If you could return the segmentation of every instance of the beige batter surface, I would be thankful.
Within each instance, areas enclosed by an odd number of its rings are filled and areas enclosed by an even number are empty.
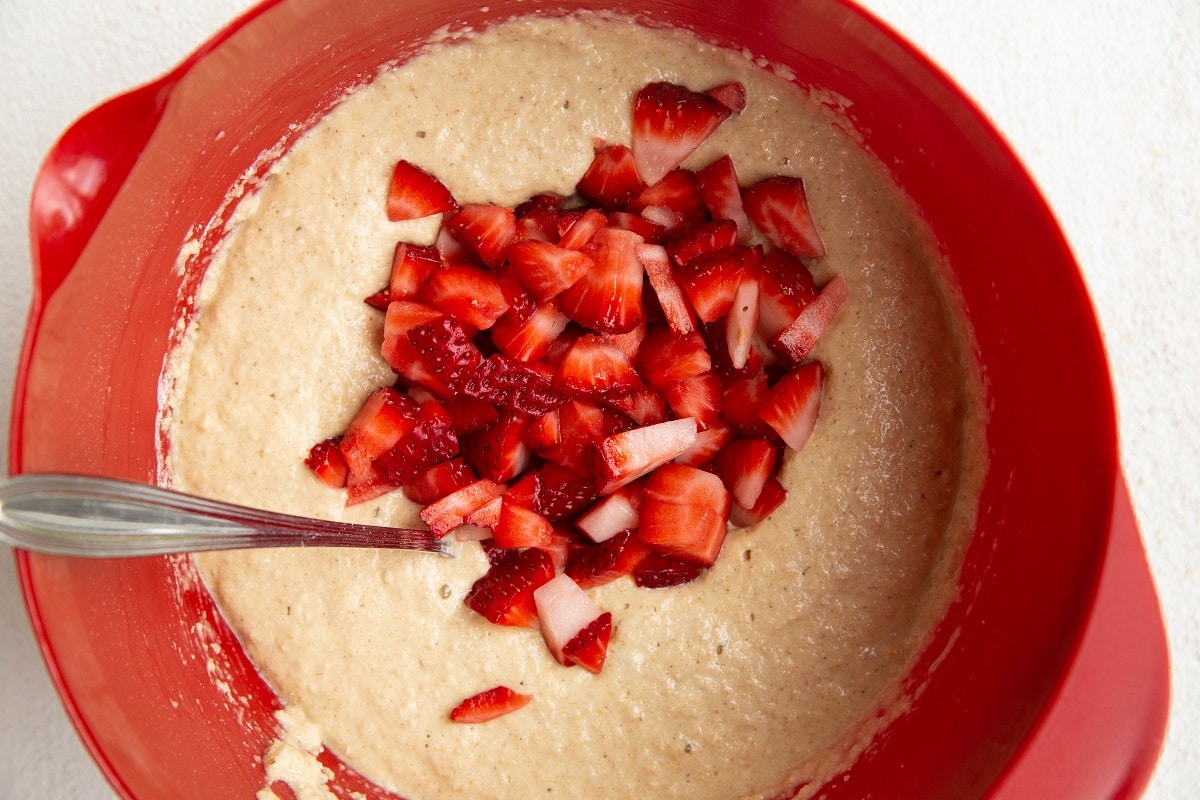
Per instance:
[[[943,607],[970,527],[983,464],[977,382],[961,327],[940,282],[927,234],[876,165],[801,92],[734,53],[709,48],[682,34],[654,32],[608,19],[518,22],[436,47],[348,98],[279,162],[272,177],[238,212],[239,223],[208,272],[193,325],[168,370],[164,425],[171,445],[164,466],[175,487],[236,502],[302,514],[408,525],[416,510],[399,494],[349,510],[301,464],[311,444],[342,431],[369,390],[393,379],[377,352],[382,318],[361,300],[385,284],[396,239],[430,240],[437,225],[388,223],[382,209],[392,166],[403,157],[440,175],[460,201],[513,204],[538,191],[569,193],[591,159],[593,138],[629,142],[630,98],[646,82],[666,79],[701,89],[737,78],[748,87],[748,110],[730,121],[685,165],[697,167],[730,152],[744,184],[778,172],[803,176],[830,254],[813,266],[819,280],[844,275],[851,297],[816,352],[830,373],[819,426],[804,452],[784,465],[788,502],[759,528],[731,533],[719,563],[696,583],[667,590],[638,590],[627,579],[593,590],[595,602],[615,615],[616,630],[602,675],[559,667],[536,632],[491,626],[462,602],[487,565],[476,544],[462,545],[455,560],[389,551],[268,551],[205,555],[195,561],[254,662],[290,707],[303,710],[331,748],[364,774],[409,798],[653,797],[730,798],[768,792],[807,774],[823,778],[869,737],[856,723],[885,700],[903,706],[891,693]],[[536,695],[529,707],[486,725],[455,726],[446,715],[462,698],[499,683]]]

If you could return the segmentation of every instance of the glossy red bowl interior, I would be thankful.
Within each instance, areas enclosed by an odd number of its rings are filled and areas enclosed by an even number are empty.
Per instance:
[[[937,69],[872,17],[840,0],[657,0],[645,3],[563,3],[623,8],[687,27],[793,68],[800,84],[828,89],[849,99],[849,118],[925,214],[947,255],[973,325],[986,378],[990,467],[973,540],[960,576],[961,594],[907,681],[924,687],[910,712],[896,719],[852,769],[828,787],[827,797],[966,798],[984,796],[1006,770],[1062,680],[1091,605],[1109,532],[1118,473],[1112,390],[1094,315],[1075,263],[1051,213],[1011,151],[974,106]],[[197,269],[181,275],[172,269],[180,246],[197,226],[223,213],[226,191],[245,173],[262,174],[257,154],[289,136],[384,63],[403,58],[433,30],[455,19],[476,24],[530,10],[529,2],[497,0],[486,11],[462,0],[285,0],[265,4],[232,25],[170,76],[111,105],[67,136],[50,158],[34,197],[35,296],[14,406],[11,464],[14,471],[73,471],[155,482],[157,383],[176,320],[186,313]],[[262,785],[261,753],[276,731],[277,701],[249,664],[206,593],[169,560],[86,561],[21,554],[18,563],[33,624],[66,707],[100,766],[120,794],[128,798],[249,797]],[[341,788],[382,795],[326,754]],[[232,678],[233,703],[208,673],[210,657]],[[219,656],[195,630],[210,625],[222,647]],[[220,227],[207,233],[196,265],[203,265]]]

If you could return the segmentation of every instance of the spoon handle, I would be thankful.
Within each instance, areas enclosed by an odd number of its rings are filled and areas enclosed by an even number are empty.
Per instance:
[[[264,511],[180,493],[146,484],[92,476],[29,473],[0,481],[0,540],[16,547],[49,554],[108,558],[259,547],[318,546],[376,547],[446,553],[444,542],[427,530],[374,526],[301,517]]]

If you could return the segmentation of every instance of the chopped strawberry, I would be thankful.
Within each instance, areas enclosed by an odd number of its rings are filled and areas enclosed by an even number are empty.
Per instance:
[[[663,393],[651,387],[644,386],[625,394],[616,394],[602,399],[605,405],[623,413],[639,426],[649,425],[667,421],[668,417],[668,403]]]
[[[516,226],[514,241],[535,240],[553,243],[558,241],[558,212],[565,198],[558,195],[545,193],[537,195],[515,208]]]
[[[597,444],[594,468],[598,488],[601,494],[608,494],[667,463],[685,451],[695,442],[697,430],[696,420],[685,418],[642,427],[606,437]]]
[[[596,674],[600,673],[606,660],[607,652],[612,630],[612,612],[604,612],[584,628],[562,647],[562,656],[567,664],[581,666],[589,672]]]
[[[762,350],[769,349],[755,337],[751,337],[751,346],[745,365],[740,369],[735,369],[730,356],[728,344],[728,325],[726,319],[711,323],[705,323],[700,326],[700,332],[705,342],[712,361],[712,371],[726,381],[730,381],[752,376],[763,370],[765,362]]]
[[[538,613],[534,598],[535,591],[554,578],[554,564],[546,552],[537,548],[508,551],[498,559],[484,575],[476,581],[465,599],[466,605],[494,624],[520,627],[535,627],[538,623]]]
[[[341,437],[331,437],[313,446],[304,462],[307,467],[324,483],[331,488],[342,488],[346,486],[349,473],[349,468],[340,448]]]
[[[630,362],[635,362],[640,353],[641,346],[648,333],[648,326],[643,322],[627,332],[605,336],[606,340],[621,351]],[[639,376],[638,384],[642,383]]]
[[[753,235],[751,223],[744,209],[738,180],[732,160],[727,154],[697,172],[697,180],[704,203],[713,218],[734,221],[737,230],[736,243],[747,244]]]
[[[516,272],[522,284],[534,298],[541,302],[548,301],[567,289],[595,266],[591,258],[583,252],[536,240],[527,240],[515,243],[508,248],[508,260]]]
[[[732,442],[724,447],[715,458],[716,469],[737,504],[748,509],[753,508],[757,502],[765,484],[775,473],[777,454],[775,446],[765,439],[740,439]]]
[[[532,416],[539,416],[561,405],[567,398],[553,389],[551,379],[536,368],[498,354],[493,354],[484,361],[479,370],[468,378],[462,388],[465,393],[478,398],[487,400],[502,408]]]
[[[757,275],[752,273],[744,273],[734,296],[734,300],[726,319],[726,333],[727,349],[732,368],[739,371],[746,367],[750,357],[759,317],[759,283]]]
[[[537,474],[535,510],[552,523],[557,523],[574,517],[594,503],[598,496],[594,480],[589,476],[581,475],[565,467],[551,463],[543,465]]]
[[[604,213],[596,209],[588,209],[583,212],[569,212],[561,213],[559,219],[559,228],[560,232],[559,245],[565,248],[579,250],[583,248],[599,230],[607,225],[607,220]]]
[[[591,444],[610,434],[603,409],[583,399],[571,399],[557,409],[558,421],[558,442],[538,448],[538,454],[547,460],[581,474],[588,474],[587,451]]]
[[[798,317],[801,311],[820,294],[810,272],[801,260],[780,249],[774,249],[764,257],[759,278],[760,285],[758,335],[769,342]]]
[[[648,546],[635,536],[635,530],[627,529],[596,545],[574,548],[563,571],[584,589],[594,588],[632,573],[651,552]]]
[[[802,310],[795,320],[770,342],[771,349],[791,366],[797,366],[804,361],[832,321],[837,312],[848,296],[848,289],[841,276],[836,276],[822,288],[820,295]]]
[[[578,540],[570,531],[560,528],[554,528],[547,542],[540,548],[549,554],[557,573],[565,570],[571,552],[578,547]]]
[[[681,337],[665,327],[650,331],[643,345],[639,361],[641,373],[653,387],[665,389],[680,381],[709,371],[712,367],[712,362],[702,337],[696,332]]]
[[[402,241],[397,244],[394,252],[388,290],[388,297],[392,301],[415,298],[421,286],[434,272],[443,266],[441,253],[434,247],[407,243]]]
[[[719,451],[734,438],[734,432],[727,426],[718,422],[704,430],[698,432],[695,443],[683,453],[674,459],[675,463],[687,466],[702,467],[710,463]]]
[[[812,217],[802,179],[788,176],[775,176],[756,183],[743,192],[743,206],[748,216],[763,234],[773,245],[801,258],[819,257],[825,255],[826,249]]]
[[[820,362],[813,361],[806,364],[781,378],[774,387],[759,412],[762,418],[775,430],[788,446],[797,451],[801,450],[807,442],[815,426],[820,410],[824,380],[824,371]]]
[[[560,309],[569,317],[581,325],[601,333],[624,333],[636,327],[643,319],[642,296],[643,270],[635,249],[642,238],[632,232],[609,228],[603,228],[595,233],[583,250],[592,257],[596,267],[586,273],[559,297]]]
[[[644,243],[637,246],[636,253],[644,268],[668,324],[673,332],[681,336],[693,332],[697,327],[690,307],[675,277],[667,250],[659,245]]]
[[[373,391],[364,402],[341,438],[340,448],[348,467],[348,481],[364,480],[371,473],[372,462],[399,442],[413,430],[418,409],[415,403],[390,387],[382,387]]]
[[[678,166],[702,144],[731,113],[729,108],[709,96],[676,84],[657,82],[643,87],[636,95],[633,107],[633,125],[632,150],[638,172],[647,184],[653,185]]]
[[[716,422],[719,416],[724,387],[721,379],[710,372],[678,381],[665,389],[664,394],[668,404],[678,417],[683,418],[689,417],[695,420],[698,431],[705,430]]]
[[[623,394],[642,386],[641,378],[627,357],[619,348],[602,337],[588,335],[580,338],[571,346],[559,364],[555,378],[555,386],[565,393],[580,397],[598,398],[613,394]]]
[[[730,497],[719,477],[697,468],[675,464],[666,464],[653,472],[647,482],[640,513],[638,537],[657,551],[706,566],[711,566],[717,558],[727,533],[727,521],[730,508]]]
[[[546,519],[534,511],[506,498],[502,498],[501,508],[498,521],[493,533],[496,544],[504,548],[544,547],[550,543],[553,527]]]
[[[726,315],[732,306],[743,275],[757,275],[760,260],[757,249],[736,245],[704,253],[692,258],[676,270],[676,277],[698,318],[704,322],[711,323]]]
[[[382,357],[400,377],[400,383],[410,388],[410,392],[415,391],[419,388],[440,399],[447,399],[453,396],[454,392],[437,378],[421,357],[407,335],[385,336],[381,350]]]
[[[430,276],[421,288],[418,296],[424,302],[445,312],[456,320],[480,331],[489,328],[511,307],[497,278],[492,274],[482,269],[464,265],[456,265],[440,269]]]
[[[513,242],[516,234],[515,214],[511,209],[487,204],[468,204],[444,221],[444,226],[454,237],[477,255],[487,266],[495,268],[503,263],[508,246]]]
[[[464,460],[460,457],[435,464],[423,471],[412,481],[403,486],[404,495],[416,504],[428,505],[479,479]]]
[[[667,225],[650,217],[657,216],[653,214],[648,217],[644,215],[623,211],[615,211],[609,213],[607,218],[609,226],[613,228],[632,232],[638,234],[644,241],[655,243],[663,241],[665,237]]]
[[[426,304],[410,300],[401,299],[392,301],[388,305],[384,325],[384,340],[398,336],[406,336],[412,328],[422,324],[445,318],[445,312]]]
[[[528,418],[509,414],[501,417],[480,431],[461,437],[463,456],[481,477],[488,478],[498,483],[506,483],[524,472],[530,463],[532,454],[523,437],[529,422]]]
[[[392,448],[375,460],[374,466],[394,485],[403,486],[415,483],[424,471],[435,465],[459,455],[459,442],[453,426],[453,421],[446,409],[436,400],[427,400],[420,403],[414,419],[412,430]]]
[[[739,435],[749,438],[758,438],[769,436],[772,430],[763,420],[758,412],[770,393],[766,372],[758,371],[752,376],[733,380],[727,385],[723,394],[722,416]]]
[[[442,257],[444,264],[449,265],[459,265],[486,266],[475,252],[460,241],[443,225],[438,232],[434,245]]]
[[[387,218],[393,222],[421,218],[435,214],[455,211],[459,205],[442,182],[429,173],[405,160],[400,160],[396,165],[391,182],[386,204]]]
[[[692,224],[677,232],[666,245],[667,251],[677,265],[684,265],[699,255],[731,247],[737,243],[738,231],[735,221],[727,219],[716,219]]]
[[[623,207],[645,187],[636,167],[631,149],[623,144],[598,145],[592,162],[575,187],[578,194],[589,203],[602,209],[614,209]]]
[[[527,705],[534,697],[530,694],[518,693],[501,684],[464,700],[449,713],[451,721],[461,723],[478,723],[487,722],[513,712]]]
[[[437,536],[444,536],[458,526],[463,524],[466,517],[481,506],[501,495],[504,488],[491,480],[481,479],[462,488],[423,508],[419,513],[420,517]]]
[[[464,528],[477,528],[488,533],[478,538],[473,532],[468,535],[468,539],[492,539],[492,531],[498,526],[505,495],[501,495],[483,504],[464,517],[465,524],[455,529],[456,535]],[[503,548],[504,546],[493,540],[494,546]]]
[[[499,413],[494,405],[486,401],[463,394],[457,394],[446,401],[444,405],[452,420],[454,430],[460,435],[473,433],[482,430],[499,418]]]
[[[385,311],[390,301],[390,297],[388,289],[384,288],[364,298],[364,303],[371,307],[381,311]]]
[[[745,110],[747,103],[746,88],[738,80],[707,89],[705,93],[722,103],[734,114],[739,115]]]
[[[697,222],[706,220],[710,217],[694,172],[683,169],[674,169],[661,180],[643,190],[628,205],[629,211],[640,212],[651,207],[663,207],[672,211],[679,217],[678,222]]]
[[[787,491],[776,477],[770,477],[764,483],[756,504],[751,508],[745,508],[735,502],[731,510],[730,520],[733,525],[742,528],[750,527],[764,520],[779,507],[783,504],[787,496]]]
[[[576,526],[594,542],[600,543],[612,538],[620,532],[636,528],[638,521],[638,510],[641,500],[641,493],[625,486],[609,495],[599,502],[576,520]]]
[[[432,321],[420,324],[408,331],[408,338],[424,363],[436,378],[453,391],[459,391],[466,381],[481,368],[484,360],[481,353],[459,323],[446,317],[438,317]]]
[[[535,450],[539,450],[552,447],[561,443],[562,439],[562,433],[559,409],[556,409],[532,420],[525,432],[525,443]]]
[[[667,588],[685,584],[696,580],[703,572],[705,568],[700,564],[658,553],[651,552],[633,571],[632,575],[635,585],[642,588]]]
[[[563,648],[604,613],[570,577],[564,574],[559,574],[536,589],[533,593],[534,600],[543,636],[553,655],[560,663],[570,664],[563,653]]]
[[[651,223],[653,233],[649,235],[642,234],[646,241],[655,242],[661,241],[667,233],[678,229],[685,221],[683,216],[665,205],[650,205],[642,209],[638,215],[645,222]]]
[[[534,312],[521,320],[512,309],[500,318],[490,330],[493,343],[500,352],[509,357],[521,361],[530,362],[542,359],[569,323],[569,319],[560,312],[556,304],[550,302],[538,305]]]

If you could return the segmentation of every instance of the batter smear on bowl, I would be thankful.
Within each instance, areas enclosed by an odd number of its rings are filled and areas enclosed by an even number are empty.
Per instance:
[[[771,70],[683,33],[596,15],[519,19],[432,46],[353,93],[281,157],[258,192],[243,200],[197,294],[197,312],[166,373],[162,424],[170,444],[163,469],[175,488],[291,513],[429,528],[459,541],[454,560],[385,551],[269,551],[196,555],[197,566],[251,658],[286,703],[318,728],[328,746],[373,781],[406,797],[629,796],[727,798],[813,791],[850,761],[906,702],[899,683],[950,598],[983,473],[981,390],[967,331],[929,233],[906,199],[829,110]],[[688,134],[662,137],[684,108]]]

